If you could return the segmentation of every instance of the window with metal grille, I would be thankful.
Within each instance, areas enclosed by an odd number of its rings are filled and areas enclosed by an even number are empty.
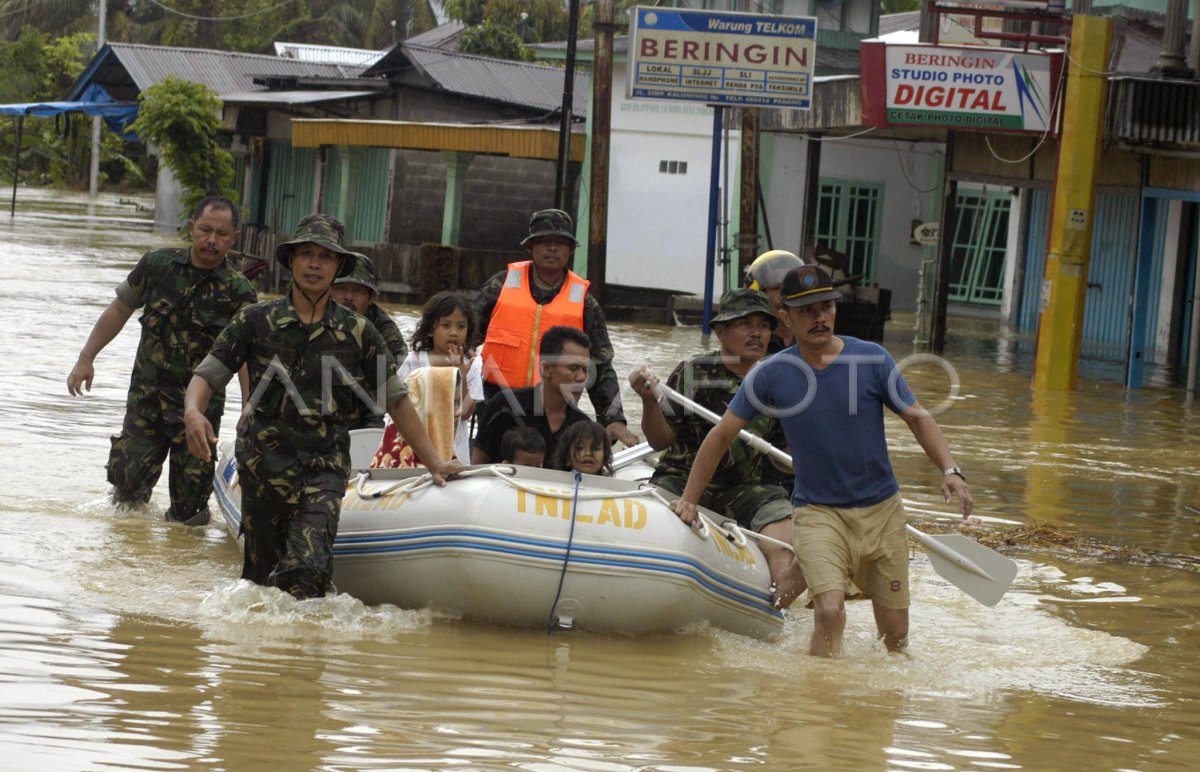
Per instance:
[[[1004,263],[1007,248],[1008,226],[1011,198],[1009,191],[965,190],[960,189],[957,196],[955,231],[952,246],[949,291],[948,299],[960,302],[994,305],[999,305],[1002,299]]]
[[[817,244],[845,254],[848,259],[847,275],[862,275],[864,284],[873,281],[881,226],[883,185],[875,183],[822,179],[819,186],[819,195],[814,235]]]

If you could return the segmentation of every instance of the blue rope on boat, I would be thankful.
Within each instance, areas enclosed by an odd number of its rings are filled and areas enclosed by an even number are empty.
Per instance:
[[[579,489],[583,478],[580,472],[574,471],[575,488],[572,500],[571,519],[567,543],[555,598],[552,604],[548,618],[546,631],[548,635],[553,632],[556,608],[560,599],[570,556],[576,520],[576,515],[579,498]]]

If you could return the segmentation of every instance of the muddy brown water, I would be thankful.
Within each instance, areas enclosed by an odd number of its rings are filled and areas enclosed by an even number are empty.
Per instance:
[[[90,208],[85,197],[21,189],[16,218],[0,217],[0,241],[9,275],[0,290],[0,377],[5,403],[0,448],[0,765],[7,769],[499,768],[604,770],[831,769],[1194,769],[1200,754],[1200,517],[1186,507],[1200,507],[1200,418],[1173,387],[1126,393],[1113,381],[1086,381],[1077,392],[1040,404],[1030,397],[1028,355],[978,320],[952,326],[947,356],[961,387],[939,418],[974,489],[980,514],[1021,522],[1035,520],[1108,545],[1130,545],[1179,558],[1171,565],[1110,561],[1037,545],[1010,552],[1021,568],[1014,587],[995,609],[979,606],[935,575],[920,552],[914,552],[913,632],[907,656],[887,656],[873,637],[869,605],[850,604],[845,657],[820,661],[805,655],[811,614],[795,609],[778,641],[762,642],[703,627],[650,638],[513,629],[464,623],[430,611],[366,606],[346,595],[298,604],[279,593],[237,583],[241,554],[217,523],[195,531],[164,523],[165,480],[145,510],[117,514],[107,502],[103,468],[110,434],[118,429],[138,327],[132,323],[98,359],[96,387],[84,398],[69,398],[64,379],[96,316],[142,251],[173,240],[150,232],[136,206],[108,196]],[[893,459],[914,523],[950,514],[938,494],[938,476],[901,422],[888,419]],[[664,372],[699,345],[697,330],[612,325],[622,374],[645,360]],[[945,369],[914,365],[907,375],[927,405],[950,397]],[[909,319],[895,319],[886,344],[899,359],[913,353]],[[404,328],[411,326],[415,309],[395,308]]]

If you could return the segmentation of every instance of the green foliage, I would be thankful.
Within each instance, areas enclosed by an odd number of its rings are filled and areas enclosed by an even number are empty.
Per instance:
[[[880,15],[903,12],[916,11],[920,10],[923,0],[881,0],[880,11]]]
[[[213,91],[204,85],[169,76],[161,82],[147,89],[141,94],[139,116],[130,129],[157,146],[160,160],[172,170],[183,187],[185,209],[190,210],[204,195],[217,194],[238,201],[237,192],[234,188],[234,163],[232,154],[220,147],[216,137],[221,104]]]
[[[560,0],[447,0],[445,7],[448,17],[464,22],[466,28],[459,40],[459,51],[499,58],[530,61],[534,56],[525,46],[543,42],[565,40],[568,36],[569,14],[565,3]],[[591,37],[591,9],[580,9],[579,38]]]
[[[512,60],[532,60],[532,53],[522,45],[521,40],[514,30],[498,25],[487,19],[483,24],[465,28],[458,41],[459,52]]]
[[[27,26],[21,30],[20,37],[14,41],[0,44],[0,72],[4,72],[4,77],[0,79],[0,99],[5,103],[42,101],[51,96],[45,89],[45,65],[47,36],[31,27]]]

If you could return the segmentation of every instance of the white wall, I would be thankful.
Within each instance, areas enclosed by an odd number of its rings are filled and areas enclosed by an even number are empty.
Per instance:
[[[822,146],[820,177],[824,178],[882,184],[883,207],[875,280],[881,286],[892,290],[892,309],[910,311],[916,307],[919,268],[924,248],[911,243],[912,220],[933,220],[931,203],[935,182],[929,179],[933,155],[942,146],[932,143],[914,143],[879,140],[864,136],[845,140],[825,139]],[[809,140],[800,135],[776,135],[769,140],[772,144],[767,164],[761,171],[773,242],[776,248],[799,251],[802,234],[804,211],[804,175]]]
[[[628,100],[624,94],[626,71],[622,63],[615,64],[610,157],[607,278],[612,283],[703,293],[711,149],[712,111],[699,103]],[[922,247],[910,243],[913,220],[932,220],[930,170],[932,157],[941,144],[896,142],[865,137],[825,141],[822,150],[821,177],[883,183],[883,209],[875,281],[893,291],[892,308],[898,310],[915,310]],[[774,248],[799,251],[804,217],[804,177],[808,139],[801,135],[779,134],[762,137],[763,165],[760,171]],[[735,221],[738,208],[740,133],[731,131],[730,214]],[[687,174],[659,174],[660,160],[687,161]],[[720,294],[721,269],[718,265],[716,295]]]
[[[713,115],[711,109],[700,103],[639,100],[629,100],[624,96],[625,66],[615,64],[610,151],[607,263],[607,279],[610,283],[703,293],[704,285]],[[731,188],[738,189],[737,162],[740,157],[740,132],[731,132],[729,147],[734,158],[730,172]],[[662,160],[687,162],[687,174],[663,174],[658,171]],[[715,295],[720,296],[721,273],[718,266]],[[730,208],[736,214],[736,199],[731,199]]]

